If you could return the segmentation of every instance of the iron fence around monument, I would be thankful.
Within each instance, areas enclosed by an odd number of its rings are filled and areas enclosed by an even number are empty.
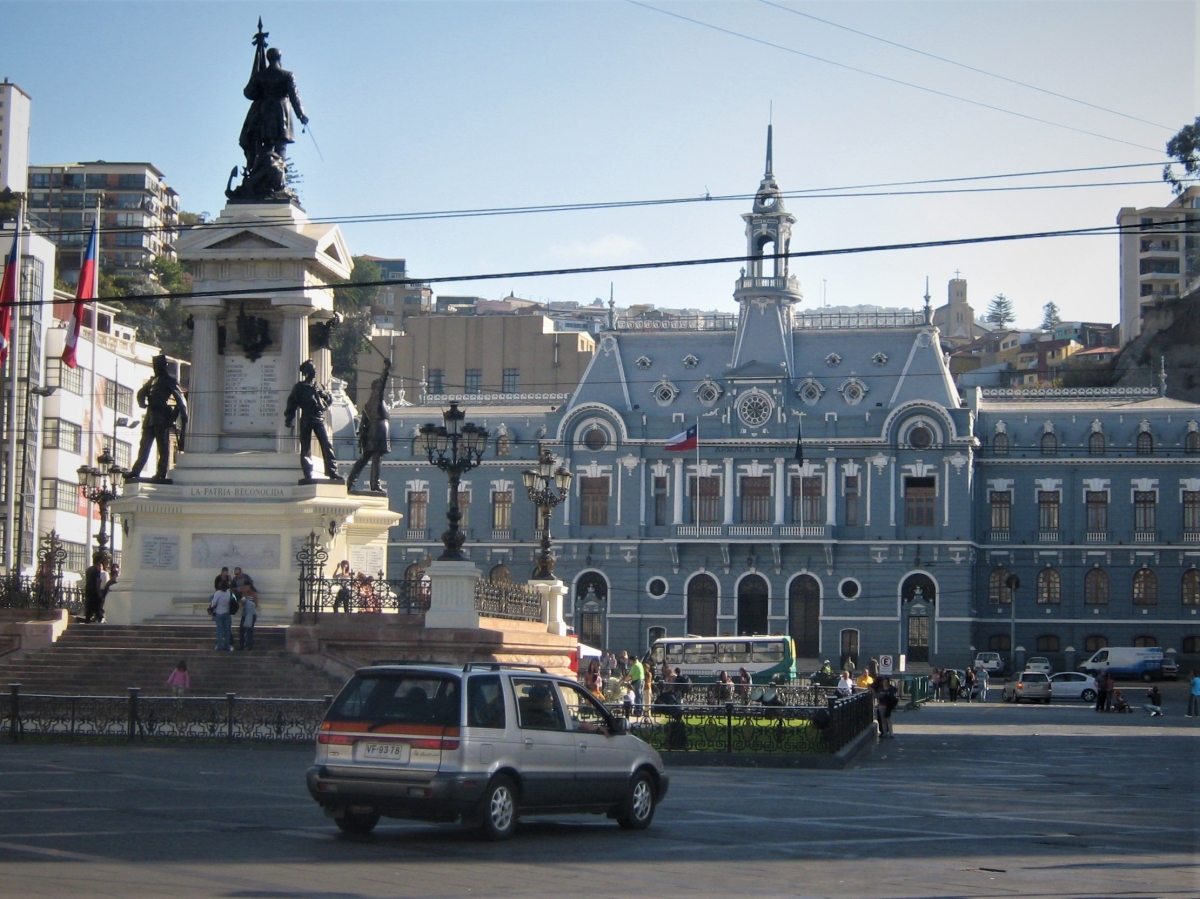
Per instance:
[[[180,741],[303,743],[313,741],[333,697],[329,694],[320,700],[242,697],[230,692],[223,697],[141,697],[139,688],[129,688],[126,696],[80,696],[20,693],[20,684],[10,684],[8,693],[0,696],[0,727],[14,743],[31,737],[71,741],[107,740],[133,742]]]
[[[430,583],[427,577],[390,580],[382,570],[372,577],[364,572],[348,576],[325,577],[328,553],[317,534],[312,531],[295,557],[299,572],[299,612],[304,613],[339,612],[347,613],[360,612],[415,614],[426,612],[430,605]]]
[[[82,583],[65,583],[63,568],[68,555],[65,546],[53,530],[41,540],[37,554],[38,560],[37,574],[30,576],[25,576],[14,573],[0,575],[0,608],[47,611],[65,609],[76,616],[84,613],[84,591]]]
[[[475,590],[475,609],[481,616],[505,619],[542,622],[542,602],[540,594],[535,590],[526,586],[508,581],[497,581],[486,578],[481,578],[476,581]]]

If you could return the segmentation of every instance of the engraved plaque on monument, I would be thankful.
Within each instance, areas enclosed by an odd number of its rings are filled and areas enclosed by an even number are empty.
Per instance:
[[[178,535],[167,535],[143,534],[141,540],[141,564],[143,569],[164,570],[179,570],[179,559],[180,539]]]
[[[223,418],[223,430],[228,433],[256,433],[271,432],[277,427],[281,412],[279,405],[279,356],[263,356],[253,362],[243,356],[225,355],[225,368]]]

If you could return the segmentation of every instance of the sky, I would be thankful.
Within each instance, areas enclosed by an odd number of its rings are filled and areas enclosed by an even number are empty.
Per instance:
[[[796,217],[791,249],[810,251],[1112,225],[1121,206],[1165,205],[1173,196],[1159,178],[1167,139],[1197,116],[1197,22],[1195,2],[792,2],[788,0],[685,3],[620,0],[578,2],[42,3],[2,2],[5,42],[0,71],[32,96],[31,160],[37,164],[100,159],[153,162],[190,211],[218,214],[248,103],[241,93],[250,70],[257,17],[295,76],[313,129],[291,148],[306,212],[322,218],[481,208],[752,194],[762,176],[767,123],[774,126],[774,172],[785,192],[1146,162],[1139,168],[936,185],[936,189],[1136,182],[1104,186],[896,196],[794,198],[785,202]],[[352,253],[407,258],[410,274],[434,277],[733,256],[744,252],[744,200],[504,216],[342,225]],[[947,281],[959,270],[978,313],[997,292],[1012,298],[1021,326],[1037,327],[1044,303],[1056,302],[1064,320],[1118,320],[1118,238],[1104,235],[805,258],[793,261],[808,306],[839,305],[919,306],[928,277],[935,305],[946,302]],[[590,302],[613,291],[619,303],[731,310],[737,262],[686,268],[438,284],[435,292]]]

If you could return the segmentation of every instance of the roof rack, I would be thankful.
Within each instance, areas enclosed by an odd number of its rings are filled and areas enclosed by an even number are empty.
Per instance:
[[[403,659],[376,659],[371,661],[369,667],[389,665],[399,665],[454,668],[457,667],[457,663],[443,660],[425,660]]]
[[[464,673],[477,669],[481,669],[493,671],[498,671],[502,669],[532,669],[544,674],[548,673],[543,666],[530,663],[502,662],[478,662],[472,661],[465,664],[462,669]]]

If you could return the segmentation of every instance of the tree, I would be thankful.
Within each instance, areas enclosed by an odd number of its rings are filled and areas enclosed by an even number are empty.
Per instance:
[[[996,295],[990,302],[985,319],[1001,328],[1015,321],[1016,316],[1011,300],[1001,293]]]
[[[15,221],[21,203],[25,195],[14,191],[7,187],[0,191],[0,222]]]
[[[1175,194],[1180,196],[1186,188],[1188,180],[1194,180],[1200,170],[1200,116],[1193,123],[1185,126],[1169,140],[1166,146],[1166,154],[1183,167],[1184,176],[1177,176],[1171,163],[1165,166],[1162,174],[1163,180],[1171,184]]]
[[[192,288],[192,279],[180,263],[165,256],[158,256],[145,276],[111,276],[101,270],[101,295],[139,298],[126,303],[119,317],[121,321],[137,328],[139,341],[159,347],[167,355],[187,359],[191,343],[191,331],[187,323],[190,314],[175,295],[190,292]]]
[[[1043,306],[1043,318],[1041,326],[1042,330],[1050,330],[1057,326],[1061,321],[1059,308],[1052,300]]]
[[[334,308],[341,318],[331,337],[332,372],[334,376],[347,381],[347,394],[352,398],[357,396],[357,364],[360,353],[366,349],[372,325],[372,306],[380,290],[378,285],[366,286],[370,282],[383,281],[383,272],[377,264],[362,256],[355,256],[353,260],[353,267],[349,282],[365,286],[338,288],[334,293]]]

